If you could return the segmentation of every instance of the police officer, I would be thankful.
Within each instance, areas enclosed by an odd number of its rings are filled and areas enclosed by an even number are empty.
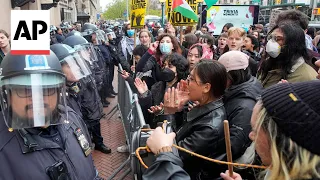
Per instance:
[[[73,48],[67,45],[63,44],[54,44],[56,45],[51,45],[50,48],[57,56],[61,64],[63,73],[65,74],[66,78],[66,89],[67,95],[66,99],[67,101],[67,105],[70,107],[82,118],[81,107],[81,100],[79,95],[81,84],[78,82],[83,78],[87,77],[92,74],[89,68],[85,62]]]
[[[119,62],[118,50],[117,49],[115,38],[116,38],[115,34],[111,29],[107,29],[106,31],[107,41],[106,45],[108,48],[111,55],[112,61],[111,59],[109,73],[110,71],[109,78],[109,83],[110,93],[114,95],[115,95],[119,94],[115,92],[113,86],[112,81],[113,83],[114,75],[114,66],[118,66]]]
[[[2,75],[1,81],[2,83],[0,96],[1,100],[2,117],[0,115],[0,159],[1,163],[0,170],[0,179],[10,180],[23,179],[56,180],[60,179],[69,180],[91,180],[98,179],[96,168],[94,166],[91,151],[91,143],[88,132],[84,123],[74,111],[65,104],[65,79],[58,58],[51,50],[50,55],[45,56],[33,55],[14,55],[8,54],[1,63]]]
[[[92,136],[92,139],[95,145],[95,149],[107,154],[111,153],[111,149],[106,146],[103,142],[103,138],[101,134],[101,128],[100,119],[104,116],[103,112],[103,108],[96,84],[95,80],[92,76],[88,76],[88,78],[83,78],[80,80],[81,86],[80,92],[81,106],[81,111],[83,115],[83,118],[88,128],[88,129]],[[74,35],[67,38],[63,43],[68,45],[74,48],[83,59],[91,65],[96,61],[96,54],[92,44],[87,42],[83,37]]]

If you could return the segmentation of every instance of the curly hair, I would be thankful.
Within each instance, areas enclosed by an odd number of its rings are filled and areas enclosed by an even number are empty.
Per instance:
[[[164,62],[169,62],[167,63],[176,67],[178,81],[180,81],[182,79],[186,79],[189,73],[189,63],[187,59],[183,56],[181,54],[175,53],[171,53],[173,54],[166,55],[163,59],[162,64],[166,63]]]

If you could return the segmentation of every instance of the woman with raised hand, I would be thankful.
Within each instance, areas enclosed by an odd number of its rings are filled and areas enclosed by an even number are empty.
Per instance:
[[[268,168],[265,172],[261,174],[261,179],[270,180],[315,180],[320,178],[320,144],[318,143],[320,135],[320,128],[319,124],[320,118],[320,102],[318,98],[313,97],[320,97],[320,82],[319,80],[297,83],[279,83],[265,90],[262,94],[262,98],[255,106],[251,120],[252,131],[249,136],[255,143],[255,148],[263,163]],[[168,179],[175,180],[190,179],[186,171],[182,169],[183,164],[180,158],[174,155],[169,148],[164,148],[172,145],[175,137],[174,133],[168,134],[162,133],[161,128],[157,128],[147,141],[147,145],[153,153],[157,154],[156,160],[145,173],[143,179],[163,180]],[[232,177],[229,176],[229,171],[220,174],[224,180],[242,180],[241,175],[234,172]]]

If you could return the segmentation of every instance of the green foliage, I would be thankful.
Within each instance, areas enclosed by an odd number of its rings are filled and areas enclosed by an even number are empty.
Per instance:
[[[123,13],[126,12],[127,4],[127,0],[114,0],[114,1],[106,6],[106,10],[107,9],[102,15],[103,19],[107,20],[124,19],[125,19]],[[150,8],[150,4],[148,4],[147,13],[147,15],[152,15],[161,16],[161,10],[157,9],[152,9]],[[129,5],[129,15],[130,13],[130,3]],[[151,2],[150,0],[149,2]]]
[[[149,9],[147,12],[148,15],[152,15],[161,16],[161,10],[157,9]]]
[[[114,0],[113,3],[109,4],[106,9],[107,9],[102,15],[104,19],[109,20],[113,20],[119,18],[124,18],[123,14],[126,10],[127,6],[126,5],[126,0]]]

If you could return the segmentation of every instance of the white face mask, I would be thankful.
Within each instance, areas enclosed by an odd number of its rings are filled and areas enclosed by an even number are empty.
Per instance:
[[[266,47],[266,52],[273,58],[274,58],[278,57],[281,52],[281,47],[277,42],[272,39],[268,41]]]

